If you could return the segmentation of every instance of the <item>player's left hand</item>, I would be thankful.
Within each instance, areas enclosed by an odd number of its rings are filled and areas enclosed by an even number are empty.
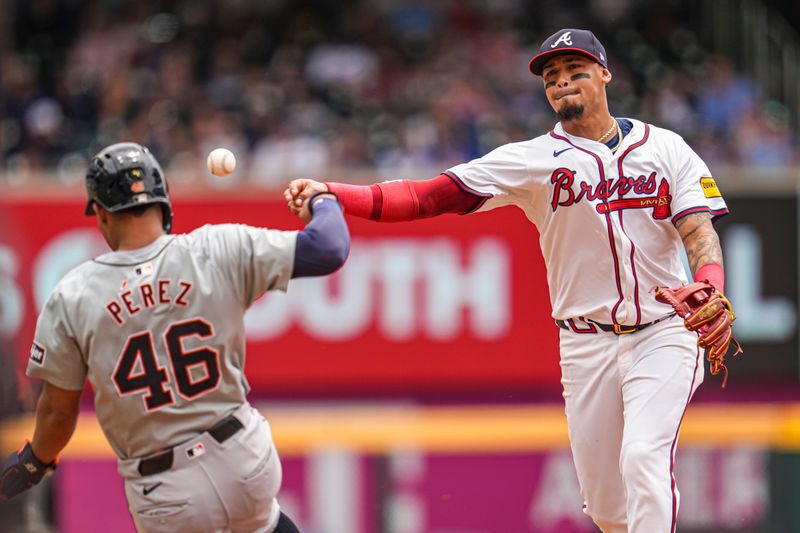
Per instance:
[[[12,498],[39,483],[46,474],[56,468],[57,460],[47,464],[40,461],[34,454],[30,443],[26,444],[19,452],[12,453],[6,460],[0,473],[0,500],[7,500]]]
[[[733,355],[743,352],[741,346],[732,335],[731,325],[735,318],[731,305],[725,295],[708,282],[697,282],[674,288],[656,288],[656,299],[661,302],[670,304],[683,319],[686,329],[698,332],[698,346],[705,348],[712,376],[718,374],[721,370],[725,372],[724,387],[727,377],[727,369],[723,361],[732,343],[736,349]]]

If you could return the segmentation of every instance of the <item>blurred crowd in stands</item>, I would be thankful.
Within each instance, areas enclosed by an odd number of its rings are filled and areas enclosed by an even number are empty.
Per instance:
[[[613,80],[609,88],[612,114],[642,119],[680,132],[709,164],[779,166],[798,163],[798,148],[787,110],[780,102],[769,100],[724,57],[704,50],[692,25],[691,4],[681,10],[676,2],[473,0],[215,1],[126,1],[9,0],[0,28],[0,180],[18,184],[43,171],[70,184],[80,182],[87,158],[105,144],[132,139],[152,147],[173,180],[207,179],[220,185],[245,181],[278,187],[294,176],[361,181],[383,178],[427,178],[449,166],[481,155],[503,143],[534,137],[551,129],[556,120],[544,96],[541,80],[527,72],[527,62],[547,35],[561,27],[591,27],[608,49]],[[230,147],[240,163],[232,180],[213,180],[204,169],[205,155],[215,147]]]

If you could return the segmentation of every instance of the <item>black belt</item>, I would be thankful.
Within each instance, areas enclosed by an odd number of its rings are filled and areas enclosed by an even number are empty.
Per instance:
[[[172,468],[174,456],[173,447],[156,455],[140,460],[138,467],[138,472],[143,476],[148,476],[160,473],[168,470]],[[207,430],[207,433],[219,443],[223,443],[240,430],[243,429],[243,424],[236,418],[232,415],[230,415]]]
[[[673,317],[676,313],[670,313],[670,314],[648,323],[631,326],[616,324],[611,325],[599,323],[589,319],[581,319],[585,322],[590,323],[602,330],[606,332],[612,332],[619,335],[634,333],[657,323]],[[573,331],[573,330],[567,322],[563,320],[556,320],[557,326],[561,328]]]

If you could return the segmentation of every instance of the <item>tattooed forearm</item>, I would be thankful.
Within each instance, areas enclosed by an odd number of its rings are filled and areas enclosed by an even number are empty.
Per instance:
[[[696,273],[699,268],[707,264],[714,264],[723,265],[722,253],[718,237],[713,227],[710,216],[706,213],[698,213],[684,217],[677,222],[676,226],[683,240],[692,273]]]
[[[718,238],[713,229],[709,232],[704,232],[689,242],[684,242],[692,272],[696,273],[699,268],[707,264],[717,264],[722,266],[722,254]]]

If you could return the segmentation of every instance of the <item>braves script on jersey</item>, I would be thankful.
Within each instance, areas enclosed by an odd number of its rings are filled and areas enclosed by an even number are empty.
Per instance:
[[[29,376],[41,378],[63,389],[82,390],[88,376],[94,392],[98,419],[114,451],[122,459],[142,456],[188,440],[246,403],[248,387],[244,374],[245,336],[243,314],[252,302],[268,290],[286,290],[293,266],[296,233],[234,225],[205,226],[186,235],[164,235],[146,247],[133,251],[110,252],[78,267],[63,278],[51,294],[39,318],[27,371]]]
[[[631,119],[633,126],[614,155],[606,145],[566,133],[559,122],[552,132],[527,141],[505,145],[476,160],[452,167],[449,171],[468,187],[487,197],[479,212],[511,204],[521,208],[540,233],[540,244],[546,264],[554,319],[585,317],[602,323],[634,325],[649,322],[665,315],[669,308],[655,301],[649,291],[657,285],[675,286],[687,281],[681,260],[682,242],[672,222],[687,214],[704,211],[716,217],[727,213],[727,209],[706,165],[677,134]]]

